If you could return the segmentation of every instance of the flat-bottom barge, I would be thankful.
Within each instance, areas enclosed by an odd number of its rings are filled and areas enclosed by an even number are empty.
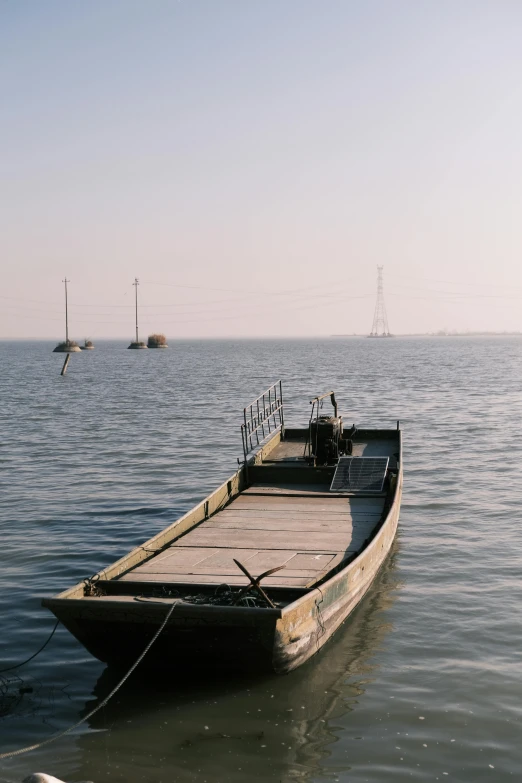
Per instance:
[[[168,622],[145,659],[155,667],[194,666],[221,669],[288,672],[306,661],[323,646],[364,596],[389,552],[396,533],[402,492],[402,446],[400,429],[345,428],[333,392],[314,398],[307,428],[285,428],[281,382],[277,383],[245,409],[242,431],[245,460],[238,471],[187,514],[89,580],[43,602],[90,653],[105,663],[120,666],[133,664],[176,603]],[[331,417],[320,413],[325,397],[335,406]]]

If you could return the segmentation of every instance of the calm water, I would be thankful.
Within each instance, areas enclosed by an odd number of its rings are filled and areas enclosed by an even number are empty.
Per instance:
[[[346,420],[369,426],[393,426],[399,417],[405,432],[405,490],[398,538],[392,554],[370,593],[330,644],[308,664],[288,676],[208,682],[204,671],[190,682],[177,670],[168,681],[135,676],[87,725],[47,748],[0,763],[0,780],[14,782],[39,769],[69,781],[179,783],[366,781],[503,781],[522,776],[521,554],[522,458],[522,339],[441,338],[437,339],[173,342],[170,351],[127,351],[122,343],[100,343],[94,352],[73,355],[65,378],[58,374],[64,356],[51,354],[51,343],[0,343],[2,404],[1,451],[2,502],[1,506],[0,653],[4,667],[33,653],[52,629],[53,617],[40,607],[40,600],[85,578],[167,525],[234,471],[241,447],[238,428],[241,408],[275,379],[283,377],[288,404],[287,424],[304,424],[309,413],[308,398],[333,387]],[[0,750],[14,749],[42,739],[85,715],[114,685],[111,675],[60,627],[47,649],[32,663],[0,683]],[[19,694],[19,684],[33,691]]]

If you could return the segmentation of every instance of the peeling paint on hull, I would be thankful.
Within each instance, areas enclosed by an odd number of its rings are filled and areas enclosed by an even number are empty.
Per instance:
[[[320,650],[360,602],[370,587],[376,575],[386,559],[392,546],[397,529],[402,491],[402,471],[401,471],[394,502],[385,522],[373,540],[357,559],[326,583],[284,610],[282,618],[277,623],[274,645],[273,670],[278,673],[286,673],[299,666]]]

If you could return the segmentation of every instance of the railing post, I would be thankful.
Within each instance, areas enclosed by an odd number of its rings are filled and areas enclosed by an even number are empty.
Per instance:
[[[280,415],[281,433],[283,439],[284,437],[284,408],[282,388],[282,382],[280,379],[279,383],[280,395]]]

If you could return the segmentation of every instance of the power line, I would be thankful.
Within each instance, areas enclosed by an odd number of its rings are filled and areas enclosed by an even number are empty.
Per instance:
[[[200,315],[204,316],[209,315],[208,309],[189,312],[179,314],[183,317],[172,320],[165,320],[163,314],[159,316],[151,312],[146,313],[148,319],[154,317],[163,324],[179,324],[229,320],[243,318],[249,313],[266,310],[266,305],[261,303],[250,305],[242,305],[240,311],[229,315],[230,308],[223,314],[212,315],[208,318],[194,317]],[[314,301],[306,303],[296,302],[287,303],[283,306],[285,311],[294,311],[312,309],[319,309],[346,302],[347,296],[340,293],[330,295],[327,301]],[[93,317],[89,320],[80,317],[75,319],[75,324],[109,324],[123,326],[128,323],[128,318],[118,320],[103,320]],[[356,296],[349,296],[352,300],[369,298],[371,294]],[[36,319],[40,320],[40,316],[25,315],[23,316],[28,319]],[[62,318],[53,318],[48,316],[46,320],[60,321]],[[87,316],[87,313],[82,313],[82,316]],[[109,312],[103,315],[111,316]],[[20,308],[15,305],[10,307]]]

